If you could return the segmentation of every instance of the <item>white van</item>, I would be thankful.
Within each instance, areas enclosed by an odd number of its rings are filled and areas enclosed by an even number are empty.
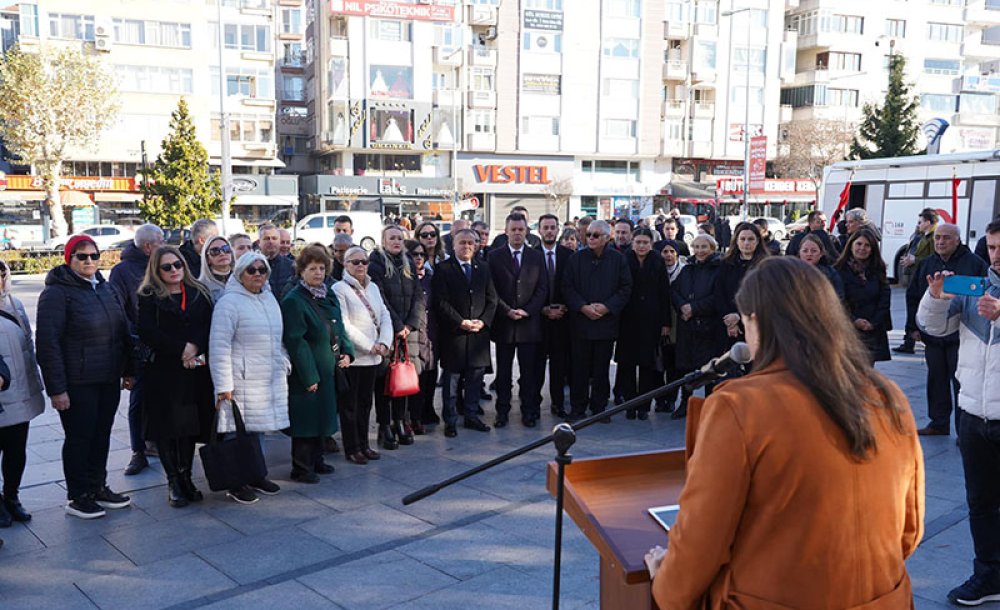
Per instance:
[[[300,245],[316,242],[328,245],[332,243],[334,235],[333,231],[335,219],[341,216],[347,216],[352,219],[353,229],[353,242],[370,252],[380,243],[383,224],[381,214],[377,212],[363,211],[354,211],[348,212],[336,211],[312,214],[304,217],[295,225],[294,240],[295,244]]]

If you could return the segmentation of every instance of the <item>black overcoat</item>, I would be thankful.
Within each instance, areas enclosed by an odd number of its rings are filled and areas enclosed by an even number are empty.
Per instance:
[[[467,368],[487,368],[491,363],[490,331],[497,311],[497,297],[488,265],[478,259],[473,259],[472,283],[468,282],[457,258],[452,257],[436,265],[432,283],[432,290],[438,322],[435,346],[442,366],[447,371],[457,372]],[[460,329],[462,320],[481,320],[486,326],[477,333]]]

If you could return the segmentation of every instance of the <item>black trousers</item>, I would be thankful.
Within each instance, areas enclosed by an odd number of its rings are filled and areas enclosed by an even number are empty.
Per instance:
[[[435,396],[437,388],[438,372],[438,367],[436,365],[429,367],[422,371],[419,377],[420,393],[415,399],[419,405],[419,408],[415,408],[413,418],[417,421],[427,424],[433,423],[437,419],[434,403]]]
[[[120,386],[118,382],[72,386],[68,388],[70,407],[59,413],[65,435],[62,452],[63,467],[70,501],[98,491],[106,484],[107,473],[106,468],[112,427],[120,398]]]
[[[496,343],[497,364],[495,382],[497,395],[496,410],[498,417],[507,417],[511,409],[513,377],[513,361],[516,353],[519,366],[519,396],[522,419],[538,419],[540,415],[540,382],[537,363],[541,349],[541,343]]]
[[[603,412],[607,406],[610,393],[609,369],[615,340],[593,340],[573,338],[573,354],[571,366],[571,404],[573,415],[583,415],[589,407],[592,413]]]
[[[351,366],[346,369],[350,387],[346,392],[346,400],[338,406],[338,411],[345,456],[361,451],[369,447],[368,432],[374,390],[375,378],[378,365],[370,366]]]
[[[570,383],[570,338],[563,328],[555,327],[548,325],[553,321],[548,321],[545,331],[545,337],[537,361],[538,401],[541,405],[541,389],[544,384],[546,362],[548,363],[549,385],[550,405],[558,411],[565,410],[565,394],[566,388]]]
[[[3,494],[6,499],[17,498],[26,464],[26,448],[28,436],[29,422],[0,428],[0,469],[3,479]]]
[[[626,401],[658,388],[662,383],[663,373],[652,367],[627,362],[623,363],[619,362],[616,375],[617,384],[622,397]],[[637,411],[649,412],[651,404],[647,401],[635,407]]]
[[[663,377],[661,382],[669,383],[681,377],[681,373],[676,365],[676,345],[672,343],[667,344],[662,344],[660,348],[662,360],[664,365]],[[657,400],[658,404],[672,405],[676,402],[679,392],[679,388],[675,388],[671,392]]]
[[[383,366],[374,380],[374,394],[376,418],[378,426],[386,426],[395,421],[403,421],[407,419],[408,413],[412,419],[412,412],[416,404],[415,396],[391,398],[385,394],[384,390],[388,369]]]
[[[291,443],[292,471],[292,475],[300,475],[315,472],[317,465],[322,461],[323,437],[293,437]]]
[[[930,419],[929,426],[938,430],[950,431],[950,420],[952,411],[954,411],[957,432],[960,415],[958,404],[959,383],[955,376],[958,360],[958,344],[945,344],[933,342],[925,343],[925,359],[927,366],[927,393],[928,415]]]
[[[979,417],[964,416],[959,419],[959,439],[966,484],[967,501],[969,509],[969,523],[975,551],[974,570],[977,575],[989,576],[993,579],[1000,578],[1000,420],[984,420]]]

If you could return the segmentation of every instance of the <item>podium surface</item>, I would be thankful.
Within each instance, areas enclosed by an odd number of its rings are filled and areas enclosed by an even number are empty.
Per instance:
[[[600,553],[600,590],[601,608],[606,610],[655,608],[650,594],[650,579],[644,561],[644,554],[654,545],[667,546],[667,533],[647,512],[647,508],[678,503],[685,479],[685,454],[683,449],[574,460],[566,469],[564,509]],[[547,469],[547,489],[555,497],[557,480],[557,466],[553,461]]]

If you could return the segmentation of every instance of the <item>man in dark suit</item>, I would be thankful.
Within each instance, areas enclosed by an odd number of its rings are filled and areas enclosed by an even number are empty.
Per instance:
[[[690,256],[690,251],[686,243],[683,238],[683,232],[679,220],[671,216],[667,216],[664,220],[661,228],[662,240],[653,246],[657,251],[662,250],[663,244],[666,240],[674,240],[678,246],[677,254],[685,257]]]
[[[483,376],[491,361],[490,348],[490,333],[497,307],[497,297],[488,265],[475,257],[478,235],[472,229],[462,229],[453,235],[454,256],[438,264],[432,282],[432,292],[438,320],[436,348],[440,350],[441,365],[445,372],[443,392],[443,413],[446,437],[457,436],[457,396],[461,378],[464,392],[464,427],[485,432],[491,429],[477,417]]]
[[[507,237],[504,232],[495,238],[490,246],[490,249],[499,249],[506,245],[507,241]],[[531,233],[529,229],[526,239],[529,246],[533,248],[540,248],[541,241],[537,235]],[[522,214],[526,221],[530,223],[530,218],[527,209],[521,205],[516,205],[511,208],[510,214]]]
[[[541,403],[541,388],[544,383],[546,361],[549,368],[549,391],[551,402],[550,409],[553,415],[565,418],[565,388],[569,383],[570,335],[568,311],[563,298],[561,284],[566,264],[574,252],[558,244],[560,230],[558,218],[550,213],[539,217],[539,232],[542,244],[540,251],[544,260],[548,282],[548,291],[542,312],[542,342],[537,364],[537,373],[538,402]]]
[[[629,301],[632,287],[631,273],[625,257],[609,246],[611,230],[607,222],[595,221],[589,226],[585,236],[587,248],[576,253],[568,261],[562,283],[563,292],[572,319],[571,405],[572,411],[567,419],[573,421],[583,418],[588,406],[593,414],[605,411],[610,393],[609,369],[614,343],[617,338],[621,312]]]
[[[516,352],[519,365],[520,377],[518,382],[522,423],[527,427],[535,427],[540,416],[540,383],[537,364],[542,338],[542,309],[549,293],[548,278],[542,253],[526,245],[528,226],[524,215],[514,213],[505,219],[505,233],[508,238],[507,246],[489,252],[487,260],[498,298],[497,314],[492,330],[492,339],[496,344],[497,364],[496,387],[497,395],[495,428],[507,426],[509,412],[511,408],[513,360]]]

